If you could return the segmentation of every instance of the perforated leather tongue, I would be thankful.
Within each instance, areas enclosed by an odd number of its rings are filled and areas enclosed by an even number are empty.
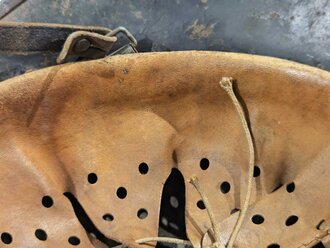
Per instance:
[[[235,90],[246,112],[256,147],[256,162],[252,202],[237,239],[236,247],[297,247],[302,244],[310,245],[327,231],[316,228],[320,222],[330,220],[328,192],[324,190],[328,185],[330,155],[329,151],[330,119],[329,111],[330,87],[330,76],[328,72],[280,60],[254,56],[211,52],[176,52],[119,56],[96,61],[78,63],[45,69],[2,82],[0,86],[0,186],[2,194],[0,220],[1,245],[15,247],[68,247],[76,245],[83,247],[101,246],[79,216],[84,211],[98,231],[106,237],[130,246],[143,246],[136,243],[137,239],[158,236],[159,212],[163,186],[173,167],[180,170],[186,181],[186,221],[188,237],[195,247],[208,246],[206,232],[210,232],[211,224],[200,195],[188,181],[192,176],[198,177],[202,191],[208,196],[224,241],[228,239],[246,195],[248,152],[243,130],[230,100],[218,83],[223,76],[230,76],[236,79]]]

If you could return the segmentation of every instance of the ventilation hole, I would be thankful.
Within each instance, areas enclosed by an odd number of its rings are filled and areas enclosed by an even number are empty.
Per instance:
[[[37,229],[35,232],[35,234],[36,238],[42,241],[45,241],[47,239],[47,235],[45,231],[41,229]]]
[[[264,221],[264,217],[261,215],[255,215],[252,217],[252,221],[254,224],[258,224],[258,225],[263,223]]]
[[[114,218],[112,214],[105,214],[104,216],[103,214],[103,219],[110,222],[114,220]]]
[[[148,173],[149,169],[149,168],[147,164],[143,162],[143,164],[142,162],[139,166],[139,172],[144,175]]]
[[[201,200],[200,199],[197,203],[197,207],[202,210],[204,210],[206,208],[203,201]]]
[[[116,193],[118,197],[118,198],[122,199],[126,198],[127,194],[127,190],[123,187],[119,187],[117,190],[117,193]]]
[[[200,168],[203,170],[207,170],[209,167],[209,160],[207,158],[203,158],[202,160],[201,158],[200,164]]]
[[[240,210],[236,208],[235,208],[231,210],[230,213],[231,215],[237,212],[238,211]]]
[[[295,183],[293,182],[288,184],[287,184],[286,188],[287,192],[292,193],[295,189]]]
[[[230,187],[230,183],[229,183],[227,181],[223,182],[220,186],[220,189],[223,194],[227,194],[230,190],[231,186]]]
[[[146,209],[139,209],[137,213],[138,218],[143,219],[145,219],[148,215],[148,213]]]
[[[11,234],[10,234],[6,232],[5,232],[1,234],[1,240],[4,244],[8,244],[12,243],[12,238]]]
[[[72,237],[69,237],[68,241],[71,245],[76,246],[80,244],[80,239],[79,238],[75,236],[70,236]]]
[[[96,174],[95,173],[91,173],[89,174],[88,175],[88,182],[91,184],[95,184],[97,182],[98,178]]]
[[[49,196],[44,196],[42,199],[42,205],[47,208],[49,208],[53,206],[53,199]]]
[[[271,244],[266,247],[268,248],[280,248],[280,245],[273,243],[275,244]]]
[[[254,168],[253,177],[257,177],[260,176],[260,168],[258,166],[254,166]]]
[[[288,217],[285,223],[286,226],[290,226],[295,224],[298,220],[300,218],[296,217],[298,216],[292,215]]]
[[[316,228],[319,230],[321,230],[321,226],[322,226],[324,222],[325,224],[325,220],[324,219],[322,220],[317,224]]]

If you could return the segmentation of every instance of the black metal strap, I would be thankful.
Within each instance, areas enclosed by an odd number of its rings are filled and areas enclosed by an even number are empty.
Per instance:
[[[0,52],[26,54],[33,52],[60,52],[56,61],[58,64],[66,62],[73,58],[71,61],[86,59],[94,59],[101,58],[108,55],[117,39],[116,35],[122,33],[129,39],[129,44],[111,53],[111,55],[134,52],[137,52],[135,48],[137,44],[136,40],[130,32],[125,27],[119,27],[113,30],[101,27],[64,25],[60,24],[34,23],[0,22]]]
[[[69,35],[76,31],[84,31],[105,35],[112,31],[111,30],[103,27],[85,26],[67,25],[59,24],[37,23],[28,23],[6,22],[0,22],[0,51],[25,52],[34,52],[47,51],[60,52],[66,40]]]

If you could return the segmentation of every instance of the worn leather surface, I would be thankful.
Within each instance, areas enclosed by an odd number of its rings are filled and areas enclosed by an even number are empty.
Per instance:
[[[247,114],[256,147],[256,163],[260,170],[260,175],[254,178],[255,182],[253,201],[236,243],[236,247],[265,247],[275,243],[283,247],[310,247],[318,237],[323,237],[326,231],[316,229],[321,220],[330,221],[330,198],[328,193],[330,170],[330,104],[330,73],[322,70],[282,60],[257,56],[229,53],[192,51],[127,55],[48,68],[5,81],[0,84],[0,187],[2,194],[0,205],[0,232],[11,233],[13,240],[10,247],[69,247],[68,238],[73,235],[80,239],[79,247],[92,247],[89,237],[79,223],[69,202],[63,193],[70,192],[76,197],[97,227],[108,237],[135,247],[134,239],[158,235],[158,218],[162,187],[172,168],[178,168],[186,180],[196,175],[213,208],[224,238],[228,237],[238,212],[231,214],[233,209],[239,209],[244,199],[247,180],[247,147],[238,117],[228,97],[218,84],[222,76],[230,76],[236,80],[235,90]],[[196,203],[201,199],[193,186],[186,182],[186,214],[187,234],[195,247],[200,247],[210,226],[206,211],[199,208]],[[49,235],[46,241],[39,241],[33,234],[39,227]],[[45,195],[50,195],[54,203],[50,208],[45,208],[41,202]],[[250,220],[256,214],[264,216],[264,223],[257,225]],[[295,224],[287,226],[285,221],[293,214],[299,218]],[[117,189],[124,186],[128,194],[122,199],[117,196]],[[90,173],[95,173],[99,179],[93,185],[87,180]],[[141,163],[146,163],[149,170],[145,175],[138,170]],[[223,193],[220,186],[224,181],[230,184],[229,192]],[[137,216],[140,210],[147,210],[148,216],[142,219]],[[294,192],[288,192],[287,184],[294,182]],[[107,213],[114,217],[112,221],[107,221],[102,218]],[[208,160],[208,168],[202,165]]]

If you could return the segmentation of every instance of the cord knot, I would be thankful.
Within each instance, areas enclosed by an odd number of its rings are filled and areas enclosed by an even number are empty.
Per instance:
[[[222,77],[222,78],[219,83],[222,88],[227,91],[233,90],[232,89],[232,87],[234,79],[231,77]]]

